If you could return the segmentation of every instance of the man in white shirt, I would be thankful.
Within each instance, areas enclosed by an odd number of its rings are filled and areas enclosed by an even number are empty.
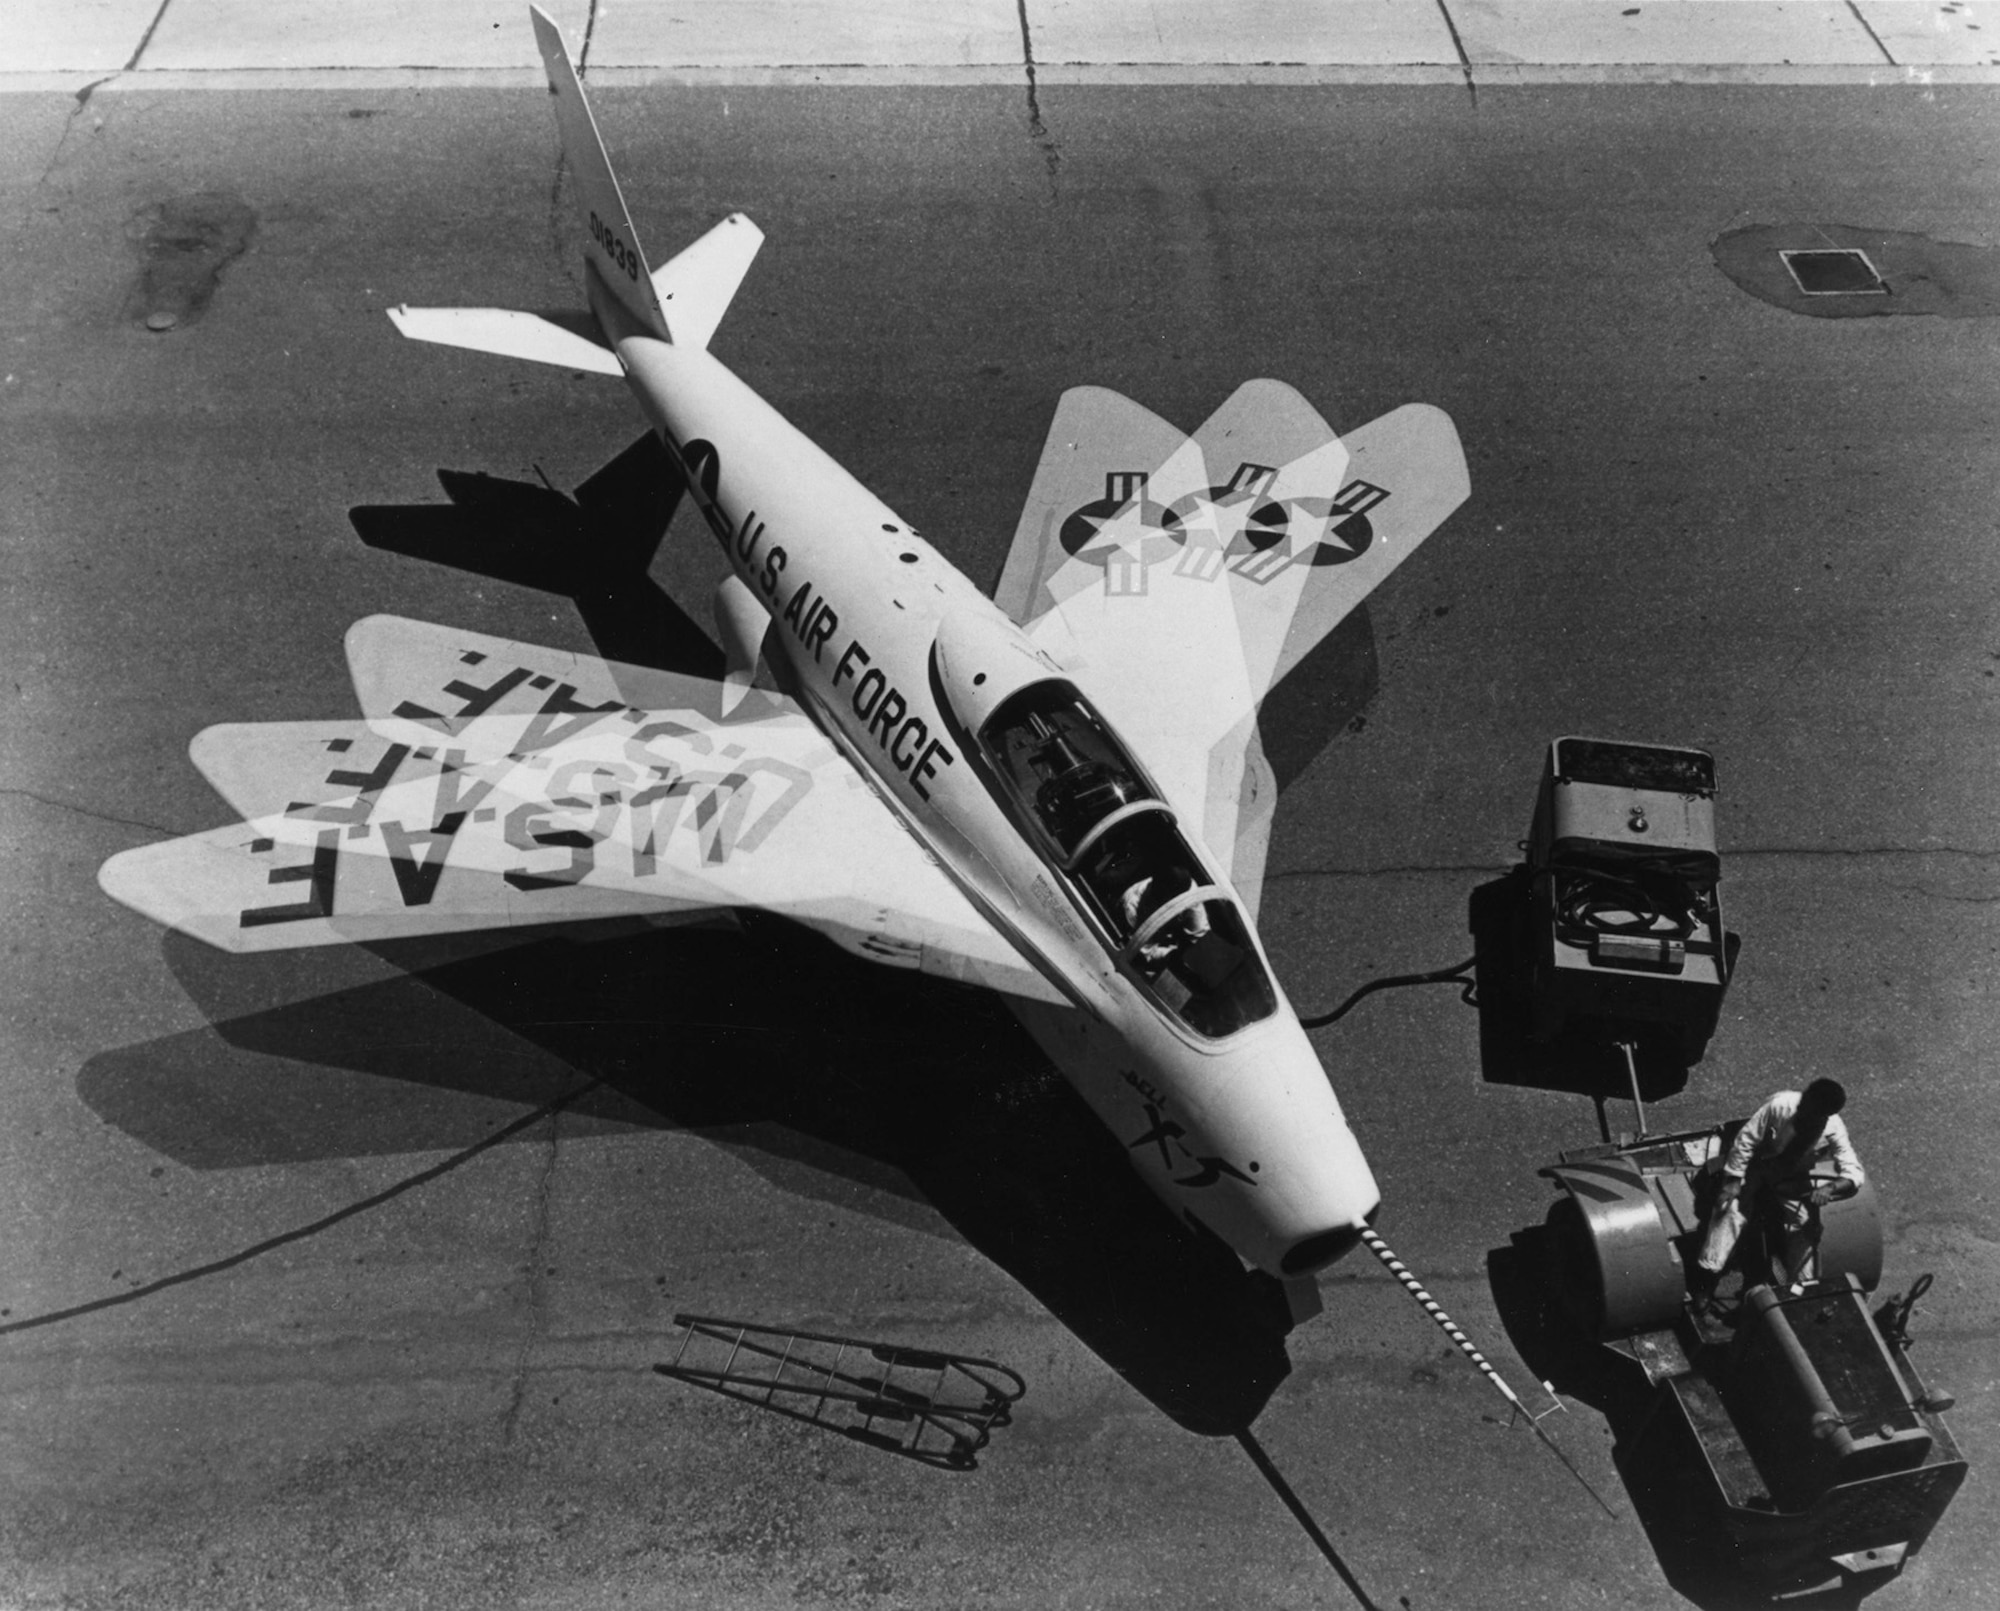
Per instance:
[[[1839,1114],[1846,1101],[1846,1091],[1837,1081],[1820,1077],[1802,1091],[1778,1091],[1740,1129],[1723,1163],[1721,1190],[1711,1211],[1696,1268],[1690,1272],[1690,1285],[1697,1314],[1709,1311],[1715,1286],[1746,1225],[1749,1209],[1762,1210],[1781,1233],[1780,1255],[1790,1284],[1802,1283],[1817,1248],[1817,1208],[1856,1195],[1866,1177]]]

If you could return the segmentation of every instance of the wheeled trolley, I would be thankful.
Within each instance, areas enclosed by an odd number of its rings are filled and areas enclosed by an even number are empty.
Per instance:
[[[1705,751],[1571,736],[1551,743],[1526,845],[1529,898],[1526,941],[1535,1039],[1553,1040],[1573,1015],[1663,1027],[1676,1036],[1689,1063],[1699,1060],[1716,1026],[1731,964],[1719,898],[1720,863],[1715,840],[1713,759]]]
[[[1910,1361],[1906,1322],[1915,1298],[1871,1316],[1865,1297],[1880,1281],[1883,1236],[1873,1188],[1820,1209],[1814,1269],[1766,1269],[1756,1250],[1733,1325],[1696,1321],[1686,1307],[1686,1278],[1735,1124],[1575,1149],[1541,1172],[1562,1191],[1547,1220],[1547,1273],[1561,1312],[1578,1328],[1641,1370],[1654,1393],[1648,1413],[1617,1454],[1632,1497],[1740,1581],[1776,1595],[1894,1571],[1923,1543],[1965,1478],[1967,1466],[1940,1412],[1949,1402],[1930,1393]]]

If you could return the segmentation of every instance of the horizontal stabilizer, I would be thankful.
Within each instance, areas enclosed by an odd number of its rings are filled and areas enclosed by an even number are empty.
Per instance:
[[[655,272],[651,278],[676,344],[705,348],[722,318],[763,241],[762,231],[740,212],[725,219]]]
[[[528,312],[495,308],[412,308],[407,306],[388,309],[388,316],[405,337],[612,376],[621,376],[625,371],[614,353],[594,337],[595,321],[587,316],[566,316],[560,324],[554,317]],[[590,326],[593,334],[585,334],[583,327]]]

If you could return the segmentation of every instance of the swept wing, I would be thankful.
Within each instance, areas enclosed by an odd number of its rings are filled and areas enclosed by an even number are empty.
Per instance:
[[[974,910],[861,775],[785,697],[393,618],[359,622],[348,641],[367,720],[219,726],[193,742],[193,760],[245,822],[115,856],[99,874],[106,891],[149,916],[231,951],[262,950],[635,914],[667,920],[749,905],[796,919],[868,959],[1039,999],[1062,999]]]
[[[1425,404],[1400,408],[1342,440],[1296,390],[1275,380],[1245,383],[1189,438],[1130,400],[1094,387],[1064,394],[995,596],[1049,653],[1093,671],[1093,691],[1160,781],[1178,811],[1226,864],[1245,899],[1256,903],[1275,792],[1256,727],[1256,710],[1267,692],[1429,535],[1470,491],[1464,457],[1448,417]]]

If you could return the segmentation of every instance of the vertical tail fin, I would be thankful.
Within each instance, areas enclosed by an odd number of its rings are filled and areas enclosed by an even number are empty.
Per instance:
[[[584,252],[603,290],[645,333],[667,341],[673,338],[592,114],[557,24],[537,6],[529,7],[553,98],[564,156],[569,164],[590,229]],[[615,338],[618,332],[607,328],[606,335]]]

